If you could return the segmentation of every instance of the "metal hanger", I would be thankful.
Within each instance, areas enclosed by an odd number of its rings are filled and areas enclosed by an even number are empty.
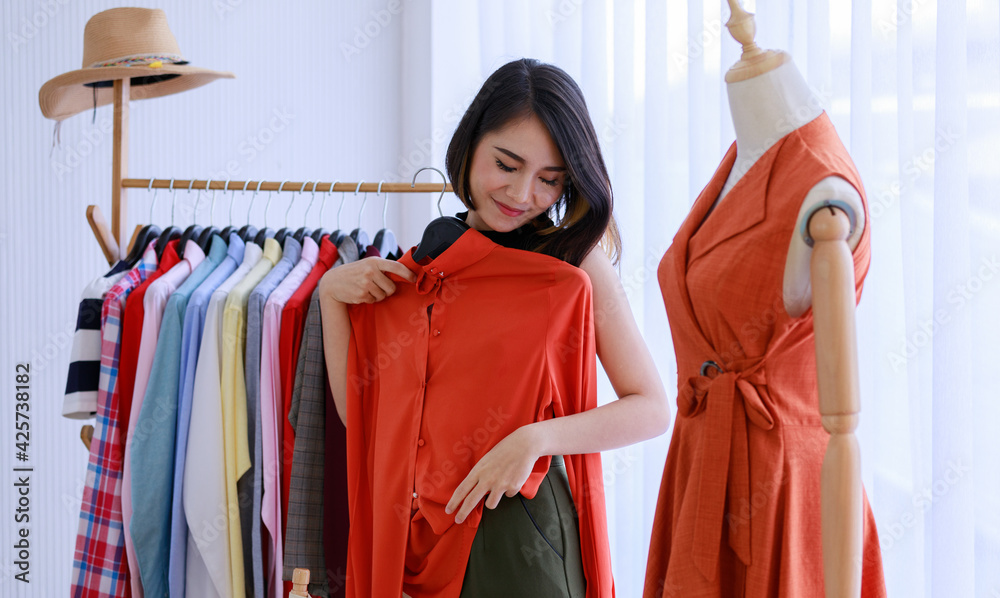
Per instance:
[[[445,251],[470,228],[465,222],[454,216],[443,216],[441,204],[447,185],[447,179],[441,171],[432,167],[424,167],[416,172],[411,183],[411,188],[415,186],[415,178],[421,171],[429,169],[437,172],[442,176],[443,182],[442,190],[437,202],[438,209],[440,217],[430,222],[425,229],[420,242],[413,254],[413,259],[418,262],[427,257],[435,258]]]
[[[192,218],[192,224],[186,228],[178,244],[178,255],[182,259],[188,240],[197,239],[203,228],[196,223],[198,207],[200,203],[201,195],[200,189],[196,194],[195,205]],[[189,194],[192,190],[195,180],[191,179],[187,190]]]
[[[258,181],[257,188],[255,189],[248,206],[247,219],[247,224],[242,227],[239,232],[239,235],[245,243],[254,242],[258,231],[258,229],[250,224],[250,215],[252,211],[252,206],[260,189],[260,187],[263,181]],[[250,181],[246,181],[243,191],[245,192]]]
[[[162,260],[163,253],[168,242],[181,236],[181,230],[174,226],[174,221],[176,202],[176,190],[173,183],[175,179],[171,178],[169,187],[172,191],[171,224],[159,236],[155,248],[158,260]]]
[[[232,179],[228,179],[224,190],[229,190],[231,193],[230,197],[229,218],[227,226],[222,231],[220,234],[225,242],[229,243],[230,235],[236,229],[233,225],[233,218],[232,214],[235,203],[235,189],[230,189],[229,185]]]
[[[303,221],[304,222],[303,226],[296,230],[293,236],[300,244],[303,242],[305,237],[311,235],[313,231],[306,227],[308,213],[315,201],[315,191],[318,181],[314,181],[313,183],[311,199],[304,214]],[[307,183],[304,183],[302,189],[304,189]],[[300,194],[303,192],[300,189]],[[286,221],[287,219],[287,213],[286,215]]]
[[[383,198],[382,227],[376,234],[372,244],[376,247],[382,257],[388,258],[398,251],[398,243],[393,232],[387,228],[387,220],[388,192]],[[383,182],[380,181],[377,194],[381,195],[381,189]]]
[[[265,205],[264,222],[264,228],[258,231],[254,241],[263,248],[264,243],[267,238],[273,238],[275,235],[275,231],[267,226],[268,213],[270,204],[273,199],[275,191],[269,191],[268,201]],[[277,192],[280,192],[287,180],[283,180],[279,185]]]
[[[350,237],[358,244],[359,251],[359,255],[363,255],[369,243],[369,237],[367,233],[361,229],[363,211],[367,200],[367,192],[365,192],[363,198],[361,206],[359,210],[358,219],[358,226],[350,233]],[[360,181],[355,191],[355,196],[357,195],[364,181]]]
[[[198,238],[198,244],[207,255],[209,251],[212,235],[217,234],[221,231],[214,226],[214,210],[216,199],[217,190],[212,190],[212,196],[210,207],[210,221],[209,226],[205,227]],[[207,180],[205,190],[208,191],[211,184],[211,180]]]
[[[148,224],[142,227],[137,235],[134,243],[129,253],[124,260],[130,268],[136,265],[141,258],[145,250],[151,241],[162,233],[161,229],[157,226],[153,224],[153,210],[157,195],[157,190],[153,189],[153,183],[155,179],[151,178],[147,190],[153,192],[153,196],[150,207],[150,215],[148,220]]]

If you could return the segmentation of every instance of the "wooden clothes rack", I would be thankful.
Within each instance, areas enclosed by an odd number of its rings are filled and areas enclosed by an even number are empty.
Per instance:
[[[300,192],[306,184],[306,191],[329,192],[438,193],[452,190],[452,184],[395,182],[339,182],[249,181],[210,181],[202,179],[147,179],[127,178],[128,166],[128,127],[131,84],[129,79],[114,80],[113,150],[111,216],[110,229],[99,206],[89,205],[86,212],[88,222],[108,262],[112,265],[128,253],[130,247],[122,247],[122,241],[127,238],[125,230],[128,210],[127,188],[157,189],[172,188],[191,188],[200,190],[269,191]]]
[[[131,246],[123,246],[128,210],[127,188],[157,189],[172,188],[207,190],[300,192],[306,184],[305,191],[328,192],[439,193],[452,190],[451,183],[365,182],[331,182],[255,181],[213,181],[193,179],[145,179],[127,178],[128,166],[128,129],[131,83],[129,79],[114,80],[113,150],[111,213],[111,224],[110,229],[99,205],[88,205],[86,211],[87,220],[109,264],[114,264],[128,254]],[[88,450],[93,434],[93,425],[84,425],[81,430],[80,436]]]

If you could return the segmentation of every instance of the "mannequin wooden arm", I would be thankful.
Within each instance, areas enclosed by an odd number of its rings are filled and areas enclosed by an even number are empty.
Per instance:
[[[861,594],[862,517],[863,499],[860,475],[860,450],[855,434],[860,409],[855,322],[855,282],[853,262],[847,242],[850,226],[848,216],[834,207],[816,212],[809,223],[810,234],[815,241],[811,262],[811,277],[820,415],[824,428],[831,434],[822,468],[822,536],[825,592],[827,598],[856,598]]]

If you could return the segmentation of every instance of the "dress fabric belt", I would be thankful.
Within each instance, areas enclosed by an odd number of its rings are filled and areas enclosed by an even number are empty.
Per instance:
[[[740,518],[738,507],[750,504],[749,457],[747,422],[765,430],[773,429],[774,420],[766,385],[764,359],[734,361],[726,371],[713,362],[708,362],[701,368],[702,374],[690,377],[679,393],[678,415],[685,418],[706,418],[702,425],[702,446],[695,469],[701,473],[696,490],[696,520],[691,547],[678,547],[682,550],[690,548],[696,567],[711,582],[717,575],[724,517],[728,522],[728,544],[745,566],[751,563],[750,518]]]

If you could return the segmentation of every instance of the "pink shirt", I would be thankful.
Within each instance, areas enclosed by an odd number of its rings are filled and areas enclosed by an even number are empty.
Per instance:
[[[261,508],[261,520],[269,532],[272,558],[265,565],[265,576],[268,580],[268,598],[282,598],[283,590],[281,581],[283,572],[283,531],[281,527],[280,473],[279,469],[282,425],[280,421],[283,410],[280,402],[281,386],[278,351],[281,313],[288,300],[305,280],[318,259],[318,245],[307,235],[303,240],[302,252],[295,266],[269,296],[264,308],[262,327],[260,398],[262,434],[263,484],[264,490]]]
[[[131,489],[132,485],[130,462],[131,446],[143,398],[151,371],[160,325],[165,307],[170,295],[206,257],[203,251],[194,241],[189,240],[183,250],[184,258],[149,286],[143,299],[144,314],[130,416],[122,467],[121,503],[126,552],[129,566],[133,598],[143,598],[143,590],[137,561],[129,530],[133,512]]]

